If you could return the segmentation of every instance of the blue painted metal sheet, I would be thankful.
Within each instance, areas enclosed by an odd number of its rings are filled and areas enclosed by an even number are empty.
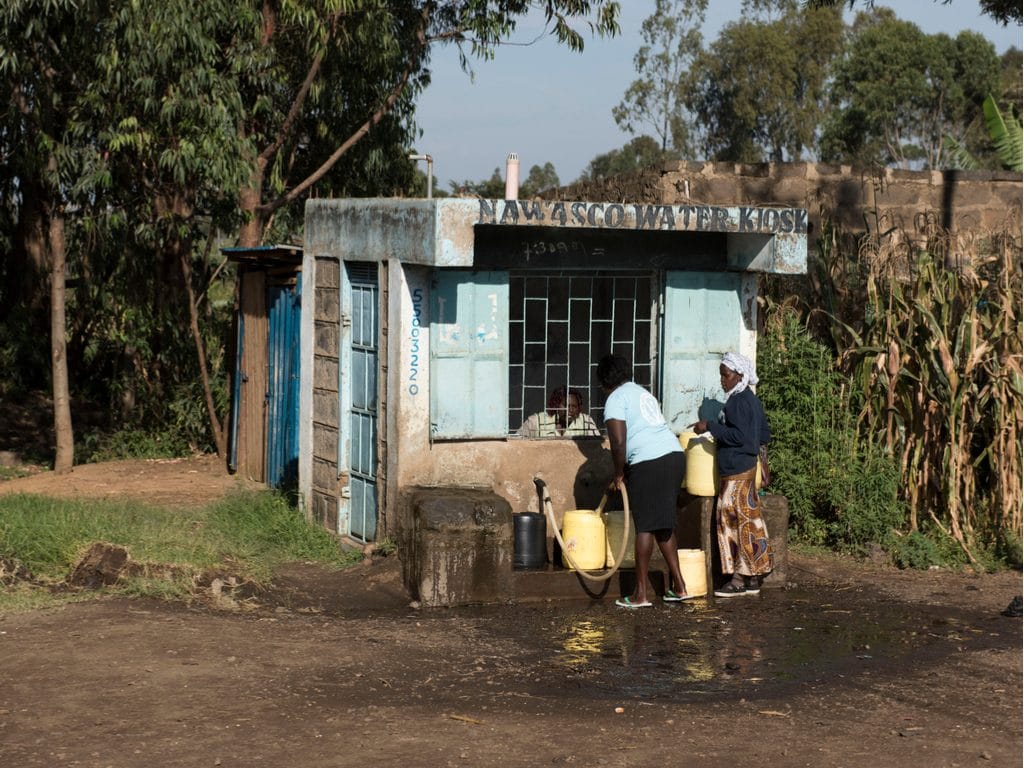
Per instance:
[[[721,390],[719,372],[720,359],[725,352],[739,350],[741,323],[741,275],[736,273],[719,273],[668,271],[666,275],[664,327],[662,339],[663,357],[662,379],[663,409],[673,431],[679,433],[699,418],[714,419],[724,404],[724,394]]]
[[[430,385],[431,405],[431,433],[434,438],[503,437],[508,435],[509,277],[505,271],[475,272],[464,270],[447,270],[436,273],[431,299],[430,327],[431,339]]]
[[[299,393],[300,360],[301,278],[300,274],[295,281],[268,283],[268,363],[266,481],[268,485],[278,488],[292,488],[297,484],[298,461]]]
[[[238,443],[242,374],[241,364],[244,346],[244,313],[240,312],[237,315],[236,340],[232,395],[231,410],[231,427],[229,439],[229,456],[228,465],[231,472],[237,471],[238,457]]]

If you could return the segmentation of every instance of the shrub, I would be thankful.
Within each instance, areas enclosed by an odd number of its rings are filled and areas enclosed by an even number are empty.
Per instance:
[[[858,551],[871,542],[885,543],[891,530],[903,526],[905,511],[898,497],[900,473],[889,455],[858,443],[848,383],[835,368],[827,348],[813,339],[794,313],[778,306],[769,316],[766,333],[759,348],[758,369],[763,382],[758,391],[772,428],[773,440],[769,452],[774,490],[788,497],[793,532],[798,540],[815,545],[826,544],[842,550]]]

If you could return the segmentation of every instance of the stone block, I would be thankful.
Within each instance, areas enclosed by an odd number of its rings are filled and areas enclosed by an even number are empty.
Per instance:
[[[764,588],[785,586],[788,576],[788,527],[789,515],[788,500],[785,496],[769,493],[762,497],[762,514],[768,533],[775,559],[774,569],[765,579],[763,583]]]
[[[336,428],[315,422],[313,422],[313,455],[318,458],[336,466],[338,462],[338,444],[339,434]]]
[[[338,393],[335,391],[327,391],[320,389],[315,389],[313,395],[313,420],[328,426],[339,427],[339,410]]]
[[[316,259],[316,283],[318,287],[325,288],[338,288],[340,285],[340,263],[335,257],[322,257],[318,256]]]
[[[312,515],[315,522],[324,528],[335,533],[338,531],[338,501],[337,497],[317,490],[312,490]]]
[[[339,290],[334,288],[317,288],[315,292],[314,317],[317,320],[329,322],[338,322],[340,315],[340,297]]]
[[[314,346],[315,353],[330,356],[337,356],[339,348],[339,331],[337,322],[323,322],[317,321],[314,326],[315,333]]]
[[[314,388],[330,392],[338,392],[339,364],[337,358],[314,355],[313,378],[313,384]]]
[[[508,602],[513,599],[513,553],[512,510],[508,502],[489,489],[453,488],[421,488],[411,494],[412,528],[408,551],[403,566],[407,587],[423,606],[449,606],[470,604]]]

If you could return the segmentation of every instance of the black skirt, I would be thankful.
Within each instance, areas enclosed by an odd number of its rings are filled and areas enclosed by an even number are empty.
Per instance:
[[[625,478],[631,514],[637,532],[649,532],[675,528],[676,520],[677,499],[684,477],[685,464],[683,451],[667,453],[658,458],[626,466]]]

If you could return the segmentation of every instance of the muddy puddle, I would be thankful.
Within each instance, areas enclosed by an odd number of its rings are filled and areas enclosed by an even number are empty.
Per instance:
[[[632,610],[617,608],[610,599],[598,602],[564,601],[542,604],[458,610],[463,617],[475,615],[488,620],[476,624],[477,629],[502,635],[520,648],[523,666],[544,671],[535,678],[558,690],[574,689],[578,695],[626,697],[647,700],[683,701],[743,695],[784,693],[784,689],[800,686],[937,663],[953,653],[994,647],[1021,647],[1020,621],[940,606],[919,606],[870,599],[868,595],[787,589],[728,599],[696,599],[687,603]]]

